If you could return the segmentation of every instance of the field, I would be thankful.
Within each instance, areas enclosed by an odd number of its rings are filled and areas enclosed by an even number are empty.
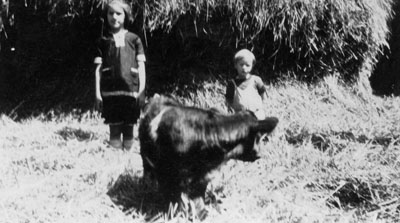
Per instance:
[[[211,200],[208,205],[209,215],[204,222],[396,222],[400,220],[400,99],[395,97],[376,97],[368,93],[363,87],[344,85],[333,75],[312,85],[290,80],[268,85],[268,114],[280,118],[278,127],[268,140],[263,142],[262,158],[254,163],[245,163],[238,161],[229,161],[213,174],[213,178],[208,190]],[[0,119],[0,222],[8,223],[25,222],[149,222],[187,222],[190,216],[182,211],[176,211],[171,207],[169,213],[158,214],[158,203],[160,196],[154,189],[141,183],[142,170],[138,141],[131,151],[114,150],[107,145],[108,129],[97,112],[58,114],[51,112],[16,122],[8,115],[3,114]],[[204,107],[215,106],[225,111],[222,83],[207,83],[201,90],[179,99],[184,103]]]

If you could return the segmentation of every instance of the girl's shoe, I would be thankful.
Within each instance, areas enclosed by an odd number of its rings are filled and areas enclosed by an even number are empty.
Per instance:
[[[123,147],[122,143],[120,139],[110,139],[110,143],[109,141],[110,146],[112,146],[114,148],[118,149],[122,149]]]
[[[123,143],[123,147],[125,150],[129,150],[131,149],[134,142],[134,140],[132,139],[128,139],[130,140],[124,140]]]

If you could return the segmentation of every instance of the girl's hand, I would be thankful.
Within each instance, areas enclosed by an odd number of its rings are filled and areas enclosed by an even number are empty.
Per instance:
[[[138,92],[133,92],[133,96],[136,100],[138,97]]]
[[[95,106],[96,110],[102,110],[103,102],[101,95],[96,95],[96,97]]]
[[[146,93],[142,92],[139,94],[138,95],[136,99],[137,99],[138,106],[141,108],[144,106],[145,102],[145,94]]]

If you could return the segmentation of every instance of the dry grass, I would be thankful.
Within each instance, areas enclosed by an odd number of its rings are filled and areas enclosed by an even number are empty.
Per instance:
[[[399,146],[400,98],[378,98],[367,94],[361,89],[342,85],[335,77],[329,77],[313,86],[293,81],[288,81],[268,86],[268,113],[280,118],[278,129],[263,146],[262,158],[255,163],[229,162],[216,172],[208,191],[217,200],[209,203],[210,214],[205,222],[394,222],[400,220],[400,150]],[[154,222],[188,222],[187,212],[176,212],[171,208],[170,213],[159,214],[158,202],[161,198],[157,192],[141,183],[142,170],[138,144],[129,152],[112,149],[106,145],[108,129],[96,113],[86,113],[79,116],[66,114],[51,120],[39,117],[17,122],[4,115],[0,117],[0,210],[1,222],[143,222],[153,217]],[[209,84],[190,97],[180,98],[184,103],[227,110],[223,105],[222,84]]]
[[[397,1],[391,0],[361,1],[357,0],[268,0],[237,0],[233,1],[217,0],[151,0],[147,1],[127,0],[132,7],[132,13],[135,19],[134,23],[126,26],[142,37],[148,47],[155,46],[156,55],[166,53],[171,46],[173,52],[179,49],[169,41],[159,46],[160,38],[174,39],[181,44],[194,41],[193,37],[213,41],[220,49],[227,48],[235,49],[244,47],[253,49],[257,57],[264,60],[262,69],[274,70],[278,72],[294,71],[299,76],[322,76],[333,71],[338,71],[346,77],[357,77],[358,71],[366,64],[372,66],[376,64],[376,58],[388,44],[387,38],[390,33],[388,24],[393,18],[392,5]],[[10,33],[13,29],[24,30],[23,38],[10,37],[10,41],[17,40],[17,68],[31,76],[42,66],[47,68],[49,58],[53,58],[55,63],[68,60],[72,54],[73,61],[84,56],[91,56],[81,49],[93,44],[100,34],[101,26],[99,19],[101,11],[110,0],[51,0],[47,1],[31,0],[29,1],[10,1],[10,5],[0,2],[0,15],[5,23],[9,23],[6,17],[7,12],[15,13],[16,21],[31,17],[30,23],[16,23],[17,27],[6,31]],[[177,53],[172,61],[179,60],[182,55]],[[40,21],[46,21],[43,25]]]

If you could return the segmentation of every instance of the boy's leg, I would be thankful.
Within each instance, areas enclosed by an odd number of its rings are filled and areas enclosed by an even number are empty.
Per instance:
[[[134,139],[133,134],[133,129],[134,125],[123,125],[122,129],[123,139],[123,145],[124,149],[129,150],[130,150],[133,144]]]
[[[119,125],[110,125],[110,145],[115,148],[120,149],[122,148],[121,136],[122,130],[122,125],[118,124]]]

